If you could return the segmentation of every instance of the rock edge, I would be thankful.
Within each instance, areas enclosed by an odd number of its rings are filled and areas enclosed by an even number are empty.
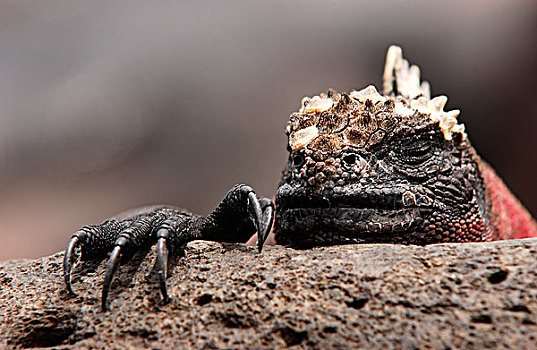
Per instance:
[[[112,287],[110,311],[100,312],[100,293],[105,262],[76,267],[73,281],[78,297],[66,293],[62,275],[63,252],[36,260],[7,261],[0,264],[0,347],[5,348],[105,349],[122,348],[327,348],[537,348],[537,238],[486,243],[446,244],[415,246],[380,244],[338,246],[299,250],[282,247],[266,247],[262,254],[256,253],[255,248],[244,245],[196,241],[187,245],[184,256],[170,262],[169,292],[173,299],[168,305],[161,304],[154,264],[154,249],[138,255],[120,268]]]

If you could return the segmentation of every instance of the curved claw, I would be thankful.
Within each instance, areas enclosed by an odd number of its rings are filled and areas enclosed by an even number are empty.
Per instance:
[[[261,205],[256,195],[253,191],[252,191],[248,193],[248,208],[249,216],[253,219],[258,233],[262,231],[263,226]]]
[[[264,198],[263,206],[265,207],[262,216],[262,225],[263,223],[262,229],[258,231],[258,251],[261,252],[264,244],[270,233],[273,224],[274,218],[274,205],[272,201],[268,199]]]
[[[71,280],[71,269],[73,264],[74,254],[75,249],[79,246],[81,242],[79,236],[74,236],[69,242],[65,252],[63,264],[64,270],[64,277],[66,285],[68,290],[71,294],[76,295],[72,287]]]
[[[112,280],[119,264],[121,255],[121,246],[117,244],[111,254],[110,259],[107,264],[106,269],[103,285],[102,298],[102,310],[105,311],[107,310],[107,300],[111,285]]]
[[[258,237],[258,249],[261,253],[263,245],[267,238],[269,233],[272,226],[273,216],[273,212],[272,201],[268,200],[270,204],[264,198],[262,199],[265,210],[263,211],[260,201],[257,197],[253,191],[248,193],[248,211],[250,216],[254,221]]]
[[[169,233],[168,229],[162,229],[157,232],[158,241],[157,246],[157,258],[156,263],[157,271],[159,275],[160,285],[160,289],[164,303],[169,303],[170,299],[167,292],[167,284],[166,280],[167,274],[168,252],[167,244],[166,239]]]

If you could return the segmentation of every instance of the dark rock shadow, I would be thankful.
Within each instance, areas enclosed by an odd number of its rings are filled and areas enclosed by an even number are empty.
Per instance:
[[[76,293],[75,283],[76,284],[80,282],[83,282],[83,278],[91,274],[96,274],[98,269],[101,264],[108,256],[102,255],[95,259],[89,260],[81,260],[77,263],[75,265],[71,272],[71,282]]]
[[[147,259],[153,245],[149,245],[148,247],[141,249],[134,253],[128,253],[122,257],[120,265],[117,270],[113,280],[108,298],[108,304],[126,289],[130,288],[136,275],[137,275],[145,259]],[[105,268],[103,269],[102,273],[104,277]]]
[[[159,275],[157,270],[156,261],[156,254],[150,273],[146,277],[144,282],[150,286],[150,293],[151,299],[155,301],[155,306],[159,306],[164,305],[170,302],[170,300],[164,301],[162,297],[160,290],[160,282]],[[172,271],[174,271],[180,260],[185,257],[185,252],[183,248],[179,248],[174,250],[170,250],[169,253],[167,267],[167,276],[166,280],[168,280],[173,276]],[[169,282],[168,287],[169,289]],[[172,297],[171,295],[168,296]]]

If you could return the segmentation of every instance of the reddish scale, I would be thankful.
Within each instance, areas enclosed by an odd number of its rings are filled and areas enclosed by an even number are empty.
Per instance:
[[[442,216],[435,216],[429,220],[429,223],[425,225],[425,230],[427,235],[434,243],[449,242],[472,242],[489,241],[493,240],[492,231],[486,227],[478,211],[477,206],[473,206],[460,220],[449,220]]]
[[[438,242],[474,242],[537,237],[537,223],[522,205],[514,196],[494,171],[486,163],[482,163],[480,171],[485,181],[488,204],[490,209],[488,218],[482,218],[477,207],[473,207],[460,221],[451,222],[439,217],[431,218],[430,222],[426,227],[427,234]]]
[[[491,233],[494,239],[516,239],[533,237],[537,237],[537,223],[519,201],[510,191],[490,166],[482,161],[480,171],[485,181],[488,198],[490,202],[490,219],[493,232]]]

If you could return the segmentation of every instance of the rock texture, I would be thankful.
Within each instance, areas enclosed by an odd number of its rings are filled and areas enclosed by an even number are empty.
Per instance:
[[[424,247],[382,244],[326,247],[300,251],[282,247],[267,247],[261,255],[254,248],[239,244],[222,244],[198,241],[189,244],[183,257],[170,262],[169,291],[174,300],[165,306],[161,304],[153,263],[155,256],[153,250],[139,255],[121,267],[113,285],[109,312],[100,312],[100,294],[104,263],[81,266],[75,269],[74,286],[79,293],[75,298],[66,292],[62,277],[62,253],[32,261],[8,261],[0,264],[0,348],[52,347],[56,349],[79,348],[85,349],[144,348],[162,349],[181,348],[384,348],[477,348],[537,348],[537,238],[489,243],[429,245]]]

